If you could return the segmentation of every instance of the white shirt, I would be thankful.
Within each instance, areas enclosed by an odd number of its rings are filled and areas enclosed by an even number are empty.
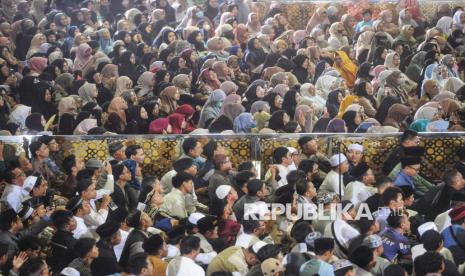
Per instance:
[[[324,232],[324,236],[326,237],[330,237],[334,239],[338,238],[337,239],[338,242],[347,249],[351,240],[360,235],[360,233],[354,228],[345,221],[341,219],[336,219],[333,223],[329,223],[326,227]],[[332,229],[332,225],[334,222],[334,228],[336,236],[336,237],[333,236]]]
[[[205,276],[205,271],[191,259],[186,257],[180,257],[182,258],[181,265],[177,274],[177,275],[182,276],[186,276],[190,275],[195,276]]]
[[[108,209],[101,209],[97,211],[96,205],[95,203],[96,199],[93,199],[89,201],[89,205],[91,206],[91,210],[89,214],[84,217],[84,221],[86,225],[87,225],[89,229],[95,229],[106,221],[108,214]]]
[[[359,204],[365,201],[371,196],[377,192],[377,189],[373,187],[367,186],[363,183],[359,181],[352,181],[354,182],[350,182],[346,187],[345,186],[343,199],[346,200],[350,200],[354,205],[357,208]]]
[[[258,239],[255,235],[243,233],[239,235],[236,240],[235,246],[240,246],[244,248],[248,248],[255,243]]]
[[[281,179],[278,182],[278,188],[288,184],[287,180],[287,176],[288,174],[291,170],[291,166],[286,167],[286,166],[279,164],[276,165],[276,166],[278,169],[279,175]]]
[[[452,209],[452,208],[448,210],[447,211],[440,214],[435,218],[434,222],[437,227],[439,233],[443,232],[442,231],[450,226],[451,226],[451,219],[449,215],[449,213]]]
[[[319,191],[333,192],[339,195],[339,186],[340,184],[342,188],[341,191],[341,195],[344,196],[344,189],[343,176],[333,170],[331,170],[327,175],[324,180],[321,186],[320,187]]]
[[[84,219],[80,217],[74,216],[74,218],[76,221],[76,228],[73,232],[73,237],[76,239],[78,239],[85,236],[86,237],[92,237],[87,226],[85,224]]]
[[[167,252],[168,250],[166,258],[173,258],[177,256],[180,256],[180,251],[178,247],[174,245],[170,244],[167,244]]]
[[[119,261],[122,254],[123,249],[126,242],[128,236],[130,232],[129,231],[121,230],[121,229],[119,230],[121,235],[121,240],[119,244],[114,246],[113,249],[117,259],[117,261]]]
[[[13,210],[17,213],[18,213],[21,208],[22,204],[22,201],[25,195],[25,192],[22,187],[12,184],[8,184],[5,188],[5,189],[1,198],[1,201],[6,201]]]

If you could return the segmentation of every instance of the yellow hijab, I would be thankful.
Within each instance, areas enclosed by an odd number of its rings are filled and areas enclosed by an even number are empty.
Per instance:
[[[334,64],[334,68],[338,71],[345,80],[348,88],[353,88],[355,83],[357,70],[357,66],[353,63],[344,51],[337,51],[334,55],[334,57],[338,56],[342,59],[342,63],[341,66],[336,66],[338,65]]]

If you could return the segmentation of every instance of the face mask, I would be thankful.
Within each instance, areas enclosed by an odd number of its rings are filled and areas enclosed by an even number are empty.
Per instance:
[[[455,43],[460,43],[464,40],[461,38],[459,38],[455,40],[457,42]]]
[[[204,15],[203,11],[198,11],[197,13],[196,11],[196,16],[197,18],[201,18],[205,16]]]
[[[211,25],[204,25],[203,29],[207,31],[209,31],[211,29],[210,26]]]

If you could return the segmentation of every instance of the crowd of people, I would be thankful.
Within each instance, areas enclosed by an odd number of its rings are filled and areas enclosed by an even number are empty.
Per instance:
[[[208,0],[199,4],[181,0],[22,1],[2,0],[0,14],[0,135],[35,135],[23,153],[0,142],[0,176],[5,187],[0,199],[0,268],[5,275],[191,275],[306,275],[465,275],[465,147],[455,152],[457,162],[436,181],[421,174],[421,159],[428,153],[421,147],[418,132],[464,131],[465,125],[465,86],[464,79],[465,27],[465,7],[440,3],[433,18],[425,18],[416,0],[400,1],[394,9],[367,9],[356,14],[331,5],[317,8],[301,31],[292,27],[281,4],[270,2],[263,16],[255,4],[240,0],[229,1]],[[53,135],[175,134],[240,133],[379,133],[402,132],[397,147],[388,155],[380,172],[373,172],[360,144],[353,144],[332,156],[325,156],[319,149],[319,137],[307,134],[298,140],[299,148],[274,147],[272,163],[262,175],[249,160],[233,169],[229,156],[217,141],[200,136],[184,138],[181,157],[173,157],[172,170],[162,175],[142,175],[145,155],[141,145],[114,142],[109,145],[108,158],[82,160],[72,154],[65,156]],[[287,211],[279,214],[266,203],[283,204]],[[337,216],[329,216],[337,206],[341,207]],[[318,214],[309,220],[301,214]]]
[[[465,129],[465,111],[460,104],[465,97],[463,54],[465,50],[464,34],[465,16],[460,5],[451,9],[447,3],[439,5],[434,18],[426,19],[416,1],[401,1],[395,9],[387,9],[376,15],[369,9],[354,15],[332,6],[316,9],[303,30],[294,30],[279,3],[272,3],[264,14],[252,11],[254,6],[239,0],[230,3],[213,0],[190,6],[184,0],[130,1],[115,0],[103,2],[62,0],[51,3],[4,0],[2,4],[2,20],[0,28],[0,128],[12,135],[45,133],[65,135],[108,134],[260,133],[309,133],[313,132],[372,133],[395,132],[411,128],[417,131],[457,131]]]

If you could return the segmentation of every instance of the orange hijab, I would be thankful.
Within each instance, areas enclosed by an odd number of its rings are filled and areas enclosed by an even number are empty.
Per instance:
[[[336,51],[335,55],[333,56],[339,56],[342,60],[342,65],[338,66],[334,63],[334,68],[338,71],[345,80],[348,88],[353,88],[355,83],[357,70],[357,66],[353,63],[344,51]]]

